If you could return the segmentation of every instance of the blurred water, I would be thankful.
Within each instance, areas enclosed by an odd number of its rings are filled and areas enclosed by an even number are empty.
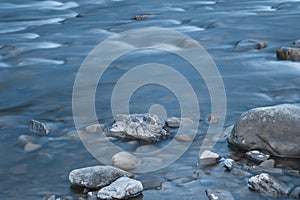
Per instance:
[[[70,190],[67,175],[71,169],[99,164],[85,149],[80,141],[60,137],[74,128],[71,106],[72,88],[76,73],[82,61],[97,44],[110,36],[129,29],[152,26],[169,28],[185,33],[201,43],[215,61],[222,75],[225,84],[227,96],[227,109],[226,126],[234,123],[243,112],[251,108],[288,102],[299,104],[300,63],[276,60],[276,49],[282,46],[291,45],[293,41],[299,38],[300,1],[295,0],[237,1],[232,0],[210,1],[178,1],[171,0],[148,2],[135,0],[129,1],[92,0],[64,1],[28,1],[12,0],[8,3],[0,2],[0,158],[0,199],[40,199],[46,195],[54,193],[63,196],[77,196],[76,192]],[[195,176],[198,148],[207,125],[203,122],[199,131],[200,137],[194,142],[193,147],[178,161],[166,169],[139,177],[149,190],[145,191],[143,199],[165,198],[180,199],[206,199],[204,189],[215,188],[230,190],[237,199],[268,199],[248,190],[245,178],[235,176],[218,169]],[[112,116],[109,108],[111,91],[118,78],[128,70],[142,62],[146,63],[154,59],[157,63],[165,63],[181,70],[193,83],[198,95],[202,118],[210,114],[210,101],[208,92],[202,79],[194,75],[185,62],[175,59],[171,55],[137,52],[114,63],[106,73],[101,86],[97,89],[96,104],[100,122],[112,123]],[[165,105],[169,115],[178,115],[178,103],[175,97],[165,89],[146,87],[137,92],[133,98],[131,108],[135,112],[147,112],[150,106],[155,103]],[[43,144],[42,148],[34,152],[26,153],[17,144],[17,137],[22,134],[29,134],[28,127],[30,119],[46,120],[57,124],[57,129],[48,137],[38,137],[39,142]],[[267,48],[258,51],[234,52],[234,45],[240,40],[251,38],[262,40],[267,43]],[[216,151],[224,155],[231,155],[224,141],[216,146]],[[131,20],[132,16],[145,13],[153,15],[142,21]],[[160,187],[162,182],[168,186],[162,190],[155,190]]]

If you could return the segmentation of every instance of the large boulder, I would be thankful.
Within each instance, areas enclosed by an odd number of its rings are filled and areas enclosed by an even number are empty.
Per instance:
[[[115,122],[109,132],[109,135],[116,137],[126,138],[129,139],[140,140],[150,142],[156,142],[163,138],[167,137],[170,133],[164,129],[163,130],[164,125],[159,119],[156,115],[147,113],[145,114],[134,114],[130,115],[122,114],[116,115],[115,120]]]
[[[300,107],[295,105],[287,104],[282,104],[276,106],[264,107],[252,109],[242,114],[238,121],[234,126],[228,140],[229,144],[247,151],[256,150],[260,150],[263,152],[278,156],[289,157],[300,157],[300,147],[299,143],[300,139]]]
[[[109,166],[92,166],[94,167],[89,167],[78,169],[76,169],[70,172],[69,176],[69,180],[71,184],[76,186],[83,187],[91,189],[98,189],[105,186],[109,185],[117,179],[121,177],[132,177],[132,174],[117,168]]]

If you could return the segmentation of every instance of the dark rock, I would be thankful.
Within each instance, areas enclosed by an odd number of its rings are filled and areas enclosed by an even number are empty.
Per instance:
[[[156,142],[160,140],[169,136],[169,132],[164,129],[163,128],[163,124],[156,115],[147,113],[148,114],[134,114],[130,115],[120,114],[115,117],[115,122],[109,132],[109,135],[117,137],[125,138],[129,139],[140,140],[150,142]]]
[[[144,20],[151,16],[151,14],[139,14],[134,16],[130,19],[138,21]]]
[[[290,190],[284,183],[276,179],[268,174],[264,173],[262,173],[262,174],[251,177],[248,181],[248,187],[253,190],[260,192],[266,196],[275,197],[287,196],[289,194]]]
[[[141,182],[127,177],[121,177],[108,186],[105,187],[100,190],[99,191],[97,195],[98,198],[103,199],[125,199],[139,195],[143,190],[143,186]]]
[[[266,47],[266,43],[262,41],[254,39],[245,39],[247,40],[242,40],[237,43],[235,47],[235,50],[238,51],[246,51],[255,49],[260,50]]]
[[[30,125],[29,127],[30,131],[31,131],[38,134],[42,135],[46,135],[50,134],[50,130],[46,123],[44,123],[33,119],[30,121]]]
[[[289,195],[289,197],[296,198],[296,199],[300,199],[300,186],[296,187],[291,191],[291,193]]]
[[[234,200],[234,198],[230,192],[226,190],[216,190],[208,189],[206,190],[205,191],[207,196],[209,200]]]
[[[300,61],[300,48],[294,47],[280,47],[282,48],[278,49],[276,55],[277,53],[277,59],[280,60],[287,60],[296,61]]]
[[[268,160],[270,157],[270,155],[268,155],[256,150],[254,150],[252,151],[246,152],[245,156],[250,159],[258,162],[262,162]]]
[[[70,172],[69,176],[69,180],[71,184],[76,186],[83,187],[91,189],[98,189],[102,187],[106,186],[110,184],[117,179],[121,177],[130,177],[133,175],[132,174],[117,168],[109,166],[92,166],[94,167],[89,167],[78,169],[76,169]]]
[[[278,156],[293,157],[300,157],[300,147],[299,143],[300,139],[300,107],[289,104],[281,104],[281,105],[266,107],[252,109],[242,114],[242,115],[234,127],[228,139],[229,143],[234,146],[247,151],[250,151],[254,149],[258,149],[263,152]]]

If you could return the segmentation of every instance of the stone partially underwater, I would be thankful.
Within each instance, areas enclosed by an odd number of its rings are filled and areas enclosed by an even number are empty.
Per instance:
[[[292,104],[282,104],[277,106],[264,107],[252,109],[242,114],[242,115],[236,124],[235,124],[230,136],[229,135],[228,141],[232,146],[237,147],[246,151],[257,150],[277,156],[284,157],[293,157],[300,158],[300,147],[299,143],[300,139],[300,107]]]

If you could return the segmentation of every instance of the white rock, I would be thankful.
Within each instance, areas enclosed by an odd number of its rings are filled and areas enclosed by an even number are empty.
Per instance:
[[[27,143],[31,142],[34,142],[35,140],[32,136],[26,135],[20,135],[18,138],[18,144],[23,145],[21,146],[25,146]]]
[[[120,152],[116,154],[112,157],[112,162],[114,166],[127,171],[134,169],[137,165],[139,163],[139,159],[135,156],[127,152]]]
[[[131,179],[126,177],[121,177],[111,184],[99,190],[97,197],[101,199],[125,199],[130,197],[135,196],[139,194],[143,191],[143,186],[141,182],[136,180]]]
[[[256,150],[251,151],[247,152],[246,153],[246,157],[247,157],[252,160],[256,161],[261,162],[268,160],[270,157],[270,155],[265,154]]]
[[[219,161],[221,157],[218,154],[208,150],[206,150],[200,155],[199,160],[199,164],[202,165],[208,165],[215,164]]]
[[[31,152],[36,150],[42,147],[41,146],[40,144],[37,144],[30,142],[28,143],[24,146],[24,150],[27,152]]]
[[[223,163],[225,167],[229,170],[232,170],[233,168],[234,160],[230,159],[225,159]]]
[[[223,190],[216,190],[208,189],[205,191],[207,196],[209,200],[234,200],[233,196],[232,195],[229,191]]]

